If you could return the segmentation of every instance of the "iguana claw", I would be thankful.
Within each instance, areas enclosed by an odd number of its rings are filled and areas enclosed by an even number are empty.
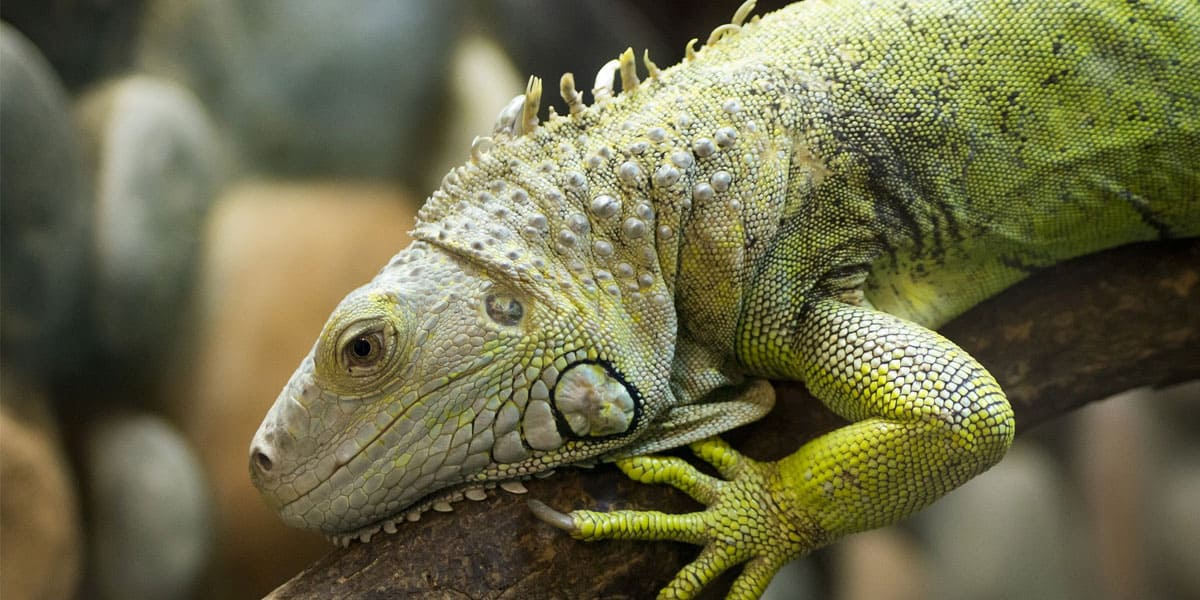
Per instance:
[[[670,514],[654,511],[623,511],[603,512],[579,510],[564,514],[536,501],[530,501],[530,508],[538,518],[569,533],[576,539],[594,541],[606,539],[675,540],[704,546],[698,557],[682,569],[660,594],[659,598],[691,598],[725,570],[744,562],[748,563],[730,590],[728,598],[758,598],[778,568],[789,561],[824,543],[825,537],[794,503],[780,481],[775,463],[764,463],[745,458],[717,437],[692,444],[691,449],[702,459],[713,465],[724,479],[708,476],[678,457],[642,456],[618,460],[615,464],[629,477],[643,483],[664,483],[672,485],[707,506],[706,510],[685,514]]]
[[[571,516],[556,510],[538,500],[530,499],[527,504],[532,513],[540,520],[550,525],[565,531],[574,536],[578,533],[575,523]]]

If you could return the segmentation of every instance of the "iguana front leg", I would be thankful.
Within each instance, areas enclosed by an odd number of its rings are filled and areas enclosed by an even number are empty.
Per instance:
[[[625,511],[603,512],[577,510],[566,516],[535,500],[529,501],[534,514],[543,520],[567,531],[575,538],[587,541],[612,539],[671,540],[703,545],[700,555],[683,569],[659,596],[663,598],[689,598],[695,596],[706,584],[728,568],[747,562],[746,567],[731,589],[729,598],[757,598],[783,564],[831,541],[815,524],[816,520],[806,513],[798,498],[781,478],[780,463],[755,461],[743,456],[719,438],[714,437],[691,445],[693,452],[716,468],[724,480],[708,476],[678,457],[642,456],[617,460],[616,464],[626,475],[642,483],[664,483],[673,485],[707,506],[707,510],[686,514],[670,514],[653,511]]]
[[[812,303],[790,347],[773,355],[800,357],[788,372],[804,380],[811,393],[852,424],[810,441],[790,456],[770,464],[745,459],[718,440],[705,441],[692,447],[701,457],[715,465],[727,481],[715,480],[674,458],[638,457],[617,462],[625,472],[641,482],[673,484],[709,506],[702,512],[684,515],[629,511],[606,513],[576,511],[558,518],[539,508],[539,516],[583,539],[668,539],[704,544],[706,548],[659,595],[663,598],[690,598],[726,568],[750,561],[730,592],[729,598],[757,598],[780,565],[847,534],[890,524],[910,515],[997,462],[1011,443],[1014,427],[1012,411],[1002,391],[988,372],[963,350],[934,332],[885,313],[832,300]]]

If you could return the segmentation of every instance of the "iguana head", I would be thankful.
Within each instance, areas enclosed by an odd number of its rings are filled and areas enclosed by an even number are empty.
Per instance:
[[[283,390],[251,443],[251,474],[256,486],[289,524],[337,536],[363,531],[490,481],[514,479],[595,457],[620,446],[645,427],[645,394],[663,394],[668,357],[630,356],[629,349],[641,345],[615,303],[572,302],[549,280],[537,285],[508,278],[502,272],[421,241],[401,253],[372,282],[348,295],[331,315],[315,345]]]

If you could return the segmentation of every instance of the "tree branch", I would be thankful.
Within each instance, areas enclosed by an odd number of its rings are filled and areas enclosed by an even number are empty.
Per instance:
[[[943,332],[986,365],[1005,388],[1016,410],[1019,432],[1082,405],[1134,387],[1165,385],[1200,378],[1200,243],[1200,239],[1178,242],[1129,246],[1079,259],[1044,271],[975,308],[943,328]],[[427,513],[420,522],[405,526],[395,535],[378,535],[371,543],[336,549],[272,593],[270,599],[426,597],[431,598],[477,598],[576,597],[637,598],[653,596],[697,551],[696,547],[666,542],[578,542],[532,518],[521,497],[504,494],[479,502],[458,503],[454,514]],[[633,484],[608,465],[591,470],[572,469],[528,485],[531,495],[557,508],[635,508],[687,512],[700,507],[671,487]],[[729,435],[735,445],[755,457],[769,459],[786,455],[807,440],[840,425],[837,419],[795,383],[780,383],[778,407],[767,419]],[[719,597],[719,588],[705,595]]]

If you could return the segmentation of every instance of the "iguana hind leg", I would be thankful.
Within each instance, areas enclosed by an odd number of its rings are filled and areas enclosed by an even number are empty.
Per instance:
[[[581,539],[671,539],[705,545],[698,559],[683,569],[661,594],[663,598],[689,598],[725,569],[746,561],[747,565],[728,597],[756,598],[781,564],[847,534],[893,523],[910,515],[997,462],[1012,442],[1013,412],[997,383],[978,362],[951,342],[928,329],[872,309],[826,300],[812,304],[795,336],[795,347],[776,356],[801,356],[790,372],[804,381],[813,394],[853,423],[813,440],[782,460],[766,464],[745,458],[715,438],[693,445],[694,451],[719,469],[725,481],[706,476],[677,458],[639,457],[620,460],[617,466],[640,482],[673,484],[707,505],[705,511],[684,515],[634,511],[603,513],[579,510],[557,518],[540,508],[539,515]]]

